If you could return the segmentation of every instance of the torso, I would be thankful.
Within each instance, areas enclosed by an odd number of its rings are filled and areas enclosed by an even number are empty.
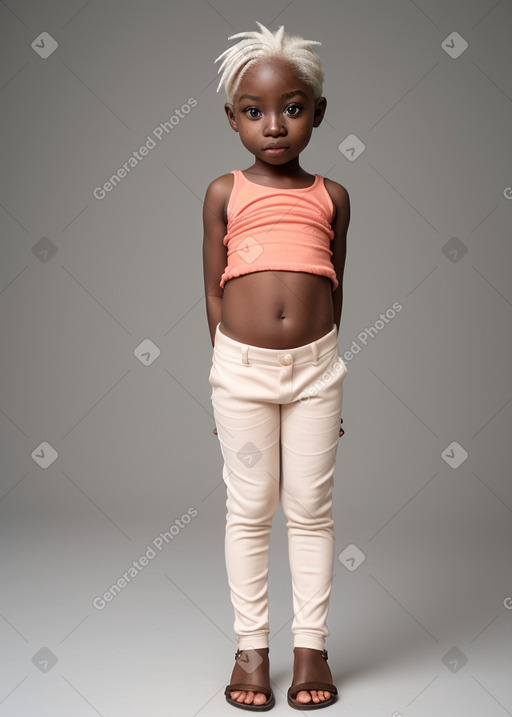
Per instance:
[[[327,277],[303,272],[266,270],[240,276],[229,280],[225,285],[222,306],[221,332],[240,342],[263,347],[281,349],[291,348],[312,342],[329,332],[334,324],[331,280]]]
[[[332,330],[334,322],[331,280],[327,277],[306,272],[265,270],[233,278],[226,282],[223,295],[220,331],[230,337],[240,342],[256,346],[279,349],[293,348],[316,340]],[[315,177],[311,177],[302,185],[310,187]]]

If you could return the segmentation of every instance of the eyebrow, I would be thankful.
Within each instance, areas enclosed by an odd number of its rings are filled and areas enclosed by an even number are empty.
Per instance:
[[[296,95],[300,95],[306,99],[307,99],[306,93],[301,90],[294,90],[289,92],[282,95],[280,99],[288,99]],[[247,94],[240,95],[239,101],[242,101],[243,99],[247,99],[255,101],[262,101],[262,97],[259,97]]]

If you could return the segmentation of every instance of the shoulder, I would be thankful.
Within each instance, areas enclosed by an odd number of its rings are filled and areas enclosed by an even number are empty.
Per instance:
[[[347,189],[342,185],[337,182],[326,177],[324,177],[324,185],[332,200],[335,208],[335,215],[334,219],[341,216],[346,217],[350,215],[350,198]]]
[[[206,195],[214,199],[219,199],[224,198],[229,195],[233,187],[234,181],[234,174],[230,172],[231,173],[224,174],[211,181],[206,190]]]
[[[220,215],[227,221],[226,213],[229,200],[234,184],[234,174],[230,172],[222,175],[211,181],[207,187],[204,199],[204,209],[213,210],[216,214]]]

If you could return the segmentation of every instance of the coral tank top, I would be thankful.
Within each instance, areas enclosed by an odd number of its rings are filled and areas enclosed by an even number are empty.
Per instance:
[[[327,276],[332,281],[332,292],[339,284],[331,259],[330,243],[334,236],[331,225],[335,212],[332,200],[326,189],[323,177],[315,173],[314,184],[307,188],[285,189],[262,186],[249,181],[240,170],[233,170],[234,183],[227,209],[227,233],[222,242],[227,248],[227,265],[219,283],[222,289],[228,280],[249,273],[267,270],[299,271]]]

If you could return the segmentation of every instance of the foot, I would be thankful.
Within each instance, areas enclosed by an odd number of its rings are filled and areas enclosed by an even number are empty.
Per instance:
[[[260,706],[264,704],[267,700],[266,696],[262,693],[255,693],[251,691],[246,692],[244,691],[233,691],[229,693],[231,698],[232,699],[237,702],[247,704],[254,704]]]
[[[296,647],[294,649],[295,660],[292,685],[308,682],[320,682],[332,684],[333,681],[330,669],[326,659],[322,656],[323,651],[310,648]],[[312,702],[316,704],[328,701],[332,699],[332,693],[324,690],[315,690],[302,690],[295,695],[295,699],[298,703],[306,705]]]
[[[253,650],[241,650],[237,652],[238,657],[235,664],[231,677],[230,684],[240,684],[245,683],[249,685],[253,684],[257,686],[270,688],[269,667],[269,648],[261,648]],[[267,696],[261,692],[245,690],[234,690],[229,692],[231,699],[239,703],[248,704],[253,704],[259,706],[264,705],[267,701]]]

